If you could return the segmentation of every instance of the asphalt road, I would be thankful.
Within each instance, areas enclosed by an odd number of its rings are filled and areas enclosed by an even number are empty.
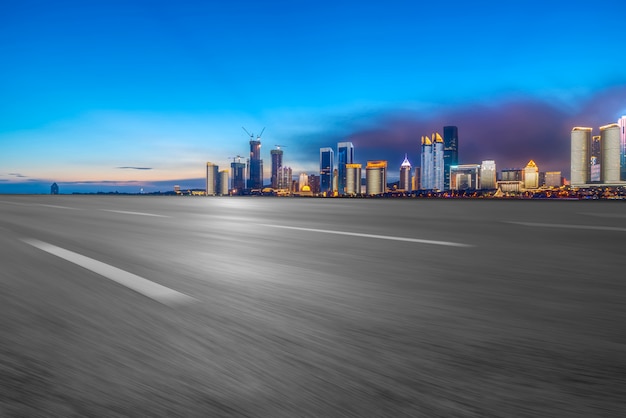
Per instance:
[[[0,196],[0,417],[176,416],[193,417],[480,417],[626,416],[626,206],[625,202],[343,199],[65,196]]]

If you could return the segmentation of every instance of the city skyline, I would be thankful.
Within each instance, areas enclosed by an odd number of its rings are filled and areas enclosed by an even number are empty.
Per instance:
[[[295,173],[317,173],[319,148],[349,141],[358,149],[355,161],[389,160],[389,175],[395,175],[406,153],[412,162],[420,162],[420,136],[453,124],[460,130],[459,165],[495,160],[499,167],[520,167],[532,158],[540,166],[570,176],[570,133],[573,126],[603,126],[626,114],[626,57],[620,53],[626,41],[626,34],[618,23],[603,25],[603,31],[576,30],[573,22],[602,23],[622,6],[618,1],[529,3],[521,10],[512,11],[505,5],[490,2],[419,5],[404,0],[381,3],[325,2],[294,4],[280,1],[213,4],[185,0],[179,3],[130,1],[125,3],[64,1],[52,3],[23,1],[7,3],[0,21],[0,44],[7,64],[0,69],[1,110],[0,131],[0,193],[48,193],[54,181],[62,192],[171,190],[174,184],[203,187],[206,161],[228,169],[234,156],[248,154],[245,126],[256,134],[266,127],[261,150],[264,184],[270,179],[270,151],[276,143],[286,146],[285,162]]]

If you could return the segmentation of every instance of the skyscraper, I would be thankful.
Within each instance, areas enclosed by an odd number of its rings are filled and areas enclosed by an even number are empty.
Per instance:
[[[620,142],[621,128],[617,123],[613,123],[600,127],[601,163],[601,181],[606,184],[613,184],[620,183],[620,173],[621,169],[620,164]]]
[[[325,148],[320,148],[320,191],[323,193],[331,193],[332,191],[333,180],[334,162],[334,152],[332,148],[328,147],[323,147]]]
[[[218,186],[218,177],[219,167],[211,162],[207,162],[206,167],[206,196],[212,196],[218,194],[217,184]]]
[[[602,181],[601,168],[601,135],[594,135],[591,139],[588,149],[590,155],[587,160],[588,168],[588,174],[587,183],[599,183]]]
[[[455,126],[444,126],[443,130],[444,150],[444,190],[450,190],[450,165],[458,165],[458,128]]]
[[[362,169],[362,165],[353,163],[354,164],[346,164],[346,195],[356,195],[361,193],[361,185]]]
[[[620,130],[620,181],[626,181],[626,116],[622,116],[617,122],[619,126]]]
[[[496,183],[496,166],[495,161],[491,160],[482,161],[480,172],[480,188],[488,190],[495,189],[497,188]]]
[[[366,167],[366,195],[380,195],[386,193],[386,181],[387,161],[379,160],[374,160],[372,161],[368,161]]]
[[[248,188],[253,189],[261,189],[263,186],[263,162],[260,157],[261,147],[260,135],[256,140],[250,140],[250,148],[249,169],[248,167],[249,175]]]
[[[350,142],[340,142],[337,146],[337,160],[338,165],[337,170],[338,170],[337,185],[338,194],[341,195],[346,194],[346,164],[353,164],[354,156],[354,145]]]
[[[571,180],[570,182],[572,186],[583,186],[589,182],[589,148],[591,140],[592,128],[586,127],[574,127],[571,132]]]
[[[420,189],[427,190],[434,188],[433,171],[433,157],[432,142],[428,136],[422,136],[421,141],[421,150],[420,185]]]
[[[439,133],[432,133],[433,159],[433,189],[444,190],[444,143],[443,139]]]
[[[411,167],[411,163],[409,162],[407,154],[405,154],[405,158],[401,165],[400,170],[399,189],[404,190],[409,192],[412,191]]]
[[[223,196],[227,196],[229,193],[229,175],[228,170],[223,170],[219,172],[218,190],[218,194],[222,195]]]
[[[245,171],[246,166],[244,163],[232,161],[231,165],[232,179],[232,184],[233,194],[240,194],[245,187]]]
[[[271,157],[271,188],[275,189],[279,188],[280,174],[282,167],[283,161],[283,150],[279,148],[270,151]]]

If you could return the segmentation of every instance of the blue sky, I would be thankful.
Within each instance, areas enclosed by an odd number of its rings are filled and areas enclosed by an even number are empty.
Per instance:
[[[316,173],[319,147],[350,139],[354,143],[357,162],[388,158],[391,171],[407,154],[414,165],[419,161],[419,138],[446,125],[458,125],[461,163],[475,163],[494,158],[499,168],[522,166],[532,157],[542,170],[561,170],[569,176],[569,130],[576,125],[600,126],[626,114],[626,10],[619,1],[432,2],[398,1],[157,1],[60,1],[2,0],[0,18],[0,115],[0,192],[47,192],[52,181],[60,183],[62,192],[170,190],[174,184],[201,188],[205,162],[212,161],[228,169],[229,157],[248,154],[248,137],[241,126],[256,134],[264,127],[262,155],[267,173],[270,165],[269,151],[276,144],[285,144],[285,162],[296,172]]]

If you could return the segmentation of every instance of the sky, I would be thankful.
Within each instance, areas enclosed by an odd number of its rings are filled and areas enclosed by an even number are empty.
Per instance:
[[[446,124],[459,127],[459,163],[468,164],[494,159],[499,169],[522,167],[532,158],[542,171],[560,171],[569,178],[569,137],[573,126],[599,127],[626,115],[626,10],[621,1],[494,1],[452,2],[320,0],[209,1],[109,0],[72,1],[0,0],[0,193],[49,193],[52,182],[59,183],[61,193],[110,191],[131,192],[171,191],[176,183],[183,188],[204,187],[205,165],[209,160],[226,170],[237,155],[248,156],[250,138],[243,128],[256,135],[264,129],[261,140],[266,180],[269,184],[270,151],[277,143],[284,147],[284,165],[292,167],[293,173],[319,173],[319,148],[353,141],[356,162],[385,158],[389,162],[389,179],[395,178],[406,153],[414,166],[419,165],[421,136],[441,131]]]

